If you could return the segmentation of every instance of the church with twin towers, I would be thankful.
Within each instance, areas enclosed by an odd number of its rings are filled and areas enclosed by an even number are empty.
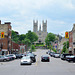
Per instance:
[[[38,19],[37,21],[33,20],[33,32],[35,32],[38,36],[38,41],[35,42],[38,43],[45,43],[45,39],[48,33],[47,32],[47,19],[45,22],[43,19],[42,24],[38,25]]]

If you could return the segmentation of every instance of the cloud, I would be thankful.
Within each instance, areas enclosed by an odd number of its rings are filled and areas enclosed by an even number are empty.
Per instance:
[[[9,0],[11,1],[7,0],[6,1],[4,0],[0,0],[0,20],[1,18],[2,22],[9,21],[13,24],[10,25],[12,25],[12,29],[18,31],[20,34],[27,33],[28,30],[33,30],[33,20],[39,20],[39,24],[40,24],[42,20],[46,20],[47,18],[48,22],[48,32],[58,33],[61,32],[68,30],[72,28],[72,23],[74,23],[75,19],[73,18],[75,14],[74,11],[75,13],[75,7],[74,3],[75,1],[73,0],[42,0],[44,1],[40,0]]]

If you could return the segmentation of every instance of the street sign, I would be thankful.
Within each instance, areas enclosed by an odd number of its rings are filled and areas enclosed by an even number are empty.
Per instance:
[[[4,38],[4,32],[1,32],[1,38]]]

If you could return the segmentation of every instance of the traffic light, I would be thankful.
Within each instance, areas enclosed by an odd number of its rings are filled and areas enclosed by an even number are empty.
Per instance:
[[[69,38],[69,32],[65,32],[65,38]]]
[[[1,38],[4,38],[4,32],[1,32]]]

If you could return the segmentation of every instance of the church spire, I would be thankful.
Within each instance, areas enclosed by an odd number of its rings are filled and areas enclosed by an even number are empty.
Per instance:
[[[41,32],[41,25],[40,23],[39,29]]]

